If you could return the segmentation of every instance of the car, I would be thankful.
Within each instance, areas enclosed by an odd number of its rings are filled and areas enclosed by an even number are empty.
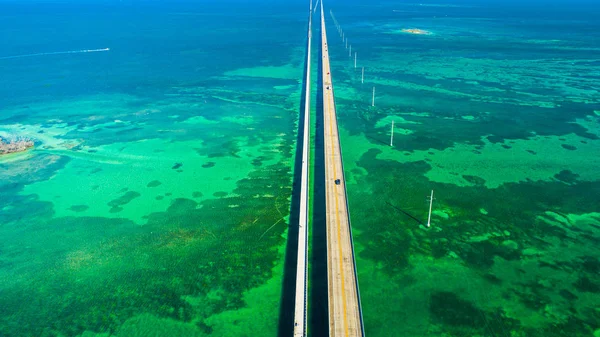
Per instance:
[[[335,183],[336,185],[340,185],[341,184],[341,180],[339,179],[335,179]]]

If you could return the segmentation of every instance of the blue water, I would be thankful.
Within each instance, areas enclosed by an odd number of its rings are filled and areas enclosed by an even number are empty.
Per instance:
[[[45,1],[0,2],[0,137],[28,137],[37,143],[33,151],[0,158],[0,336],[76,336],[87,335],[150,336],[214,336],[277,335],[293,168],[295,129],[299,108],[306,29],[306,7],[302,3],[264,2],[259,6],[240,1],[167,2],[95,1],[49,2]],[[109,51],[83,53],[78,51],[105,48]]]
[[[0,160],[0,336],[278,336],[282,284],[306,33],[307,2],[282,0],[236,1],[0,1],[0,135],[23,135],[37,140],[34,151]],[[399,1],[325,0],[326,12],[332,9],[358,55],[358,67],[366,66],[363,85],[327,14],[327,18],[334,81],[367,336],[595,336],[600,334],[600,264],[600,180],[598,156],[600,133],[600,6],[597,1]],[[404,214],[423,220],[428,214],[424,196],[436,190],[432,229],[427,229]],[[320,329],[326,319],[325,305],[308,313]],[[399,32],[409,27],[432,31],[432,36],[416,36]],[[396,121],[395,148],[388,147],[390,121]],[[377,86],[377,106],[370,108],[371,87]],[[106,48],[110,51],[77,52]]]
[[[2,60],[0,66],[3,76],[0,86],[3,107],[43,96],[57,98],[108,91],[147,94],[177,85],[200,81],[232,69],[265,65],[282,65],[291,47],[301,47],[301,29],[306,21],[298,12],[303,9],[300,3],[287,4],[275,2],[260,7],[237,1],[223,2],[210,1],[198,3],[182,2],[151,2],[147,3],[125,2],[27,2],[20,3],[0,2],[0,29],[3,39],[0,57],[27,54],[102,48],[110,48],[110,53],[90,54],[52,55],[20,59]],[[279,29],[268,29],[274,26]]]

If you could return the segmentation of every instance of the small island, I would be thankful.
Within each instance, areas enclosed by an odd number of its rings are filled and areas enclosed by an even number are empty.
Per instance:
[[[421,35],[431,35],[433,34],[429,31],[420,29],[402,29],[401,32],[410,34]]]
[[[10,139],[0,137],[0,156],[3,155],[20,152],[26,151],[34,146],[34,141],[30,139],[22,137],[18,137]]]

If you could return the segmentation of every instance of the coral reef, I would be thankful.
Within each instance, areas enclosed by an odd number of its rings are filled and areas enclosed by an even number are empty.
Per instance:
[[[22,137],[14,137],[8,138],[0,137],[0,155],[3,155],[13,153],[21,152],[25,151],[34,146],[34,141],[28,138]]]

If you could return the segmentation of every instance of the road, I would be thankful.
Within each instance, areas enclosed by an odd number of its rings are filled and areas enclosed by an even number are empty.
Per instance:
[[[327,216],[328,276],[329,325],[330,337],[347,336],[363,336],[362,315],[360,305],[360,297],[357,283],[351,230],[348,211],[346,189],[339,138],[333,87],[327,41],[323,1],[321,1],[322,66],[324,135],[325,157],[326,209]]]

